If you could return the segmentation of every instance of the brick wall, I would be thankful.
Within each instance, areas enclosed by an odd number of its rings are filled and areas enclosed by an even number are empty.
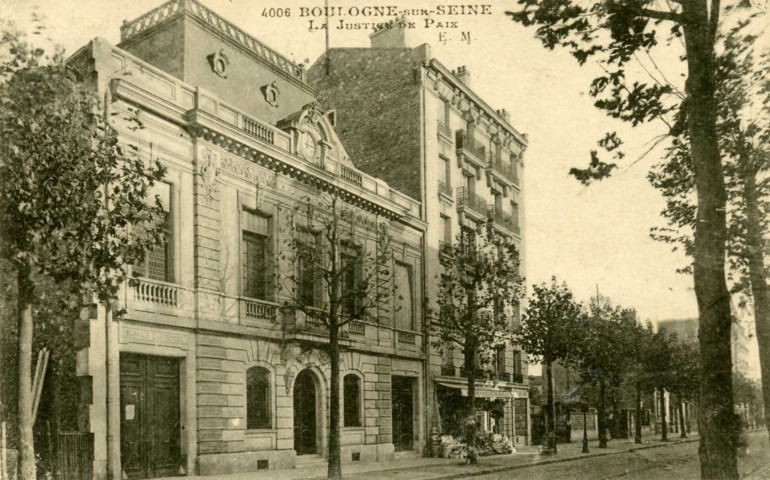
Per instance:
[[[330,51],[330,76],[325,75],[325,55],[318,59],[308,71],[308,81],[316,91],[317,98],[324,109],[335,109],[337,113],[337,124],[335,128],[355,166],[369,174],[387,181],[391,187],[419,200],[421,199],[420,168],[421,119],[420,114],[420,86],[413,54],[411,49],[335,49]]]

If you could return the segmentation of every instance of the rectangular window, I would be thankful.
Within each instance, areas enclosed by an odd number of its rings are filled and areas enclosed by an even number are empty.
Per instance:
[[[511,212],[513,219],[514,224],[515,226],[519,226],[519,207],[517,203],[515,202],[511,202]]]
[[[352,245],[342,244],[340,250],[340,266],[341,270],[342,313],[345,315],[355,315],[360,314],[361,298],[359,290],[362,273],[362,259],[360,249]]]
[[[506,350],[505,345],[500,345],[496,347],[496,369],[498,376],[504,376],[506,372],[505,360]]]
[[[453,240],[452,236],[451,219],[450,217],[441,214],[441,218],[443,233],[443,242],[447,245],[451,245]]]
[[[443,182],[445,185],[450,186],[450,164],[448,159],[443,156],[439,156],[439,181]]]
[[[320,303],[320,292],[315,265],[317,253],[317,235],[307,230],[300,230],[298,233],[300,236],[297,252],[298,257],[297,300],[304,305],[309,306],[318,306]]]
[[[521,383],[523,380],[521,351],[515,349],[513,359],[513,374],[514,378],[513,381]]]
[[[343,425],[346,427],[362,427],[361,402],[361,385],[360,378],[354,374],[349,374],[344,377],[343,384]]]
[[[270,223],[268,218],[243,210],[241,214],[242,236],[242,270],[243,280],[242,294],[247,297],[262,299],[267,299],[269,294],[268,287],[270,283],[269,247],[270,243]]]
[[[260,367],[252,367],[247,370],[247,429],[267,429],[272,428],[271,415],[271,403],[270,372],[264,368]]]
[[[461,240],[462,246],[468,256],[469,255],[476,251],[476,234],[474,230],[468,227],[464,226],[461,229]]]
[[[133,266],[134,273],[139,276],[161,281],[170,282],[174,282],[173,253],[173,219],[171,213],[171,185],[161,182],[154,184],[148,194],[148,200],[154,204],[156,196],[160,200],[165,212],[159,220],[159,222],[163,227],[163,233],[161,243],[157,245],[146,253],[144,261],[139,264]]]
[[[395,318],[396,316],[396,328],[403,330],[414,330],[413,294],[413,281],[412,266],[401,262],[396,262],[395,269],[396,295],[395,301],[396,305]]]
[[[475,176],[473,176],[467,175],[469,176],[465,176],[466,189],[469,195],[475,194],[476,179]]]
[[[451,106],[448,100],[443,100],[443,113],[444,123],[447,127],[451,127],[450,126]]]

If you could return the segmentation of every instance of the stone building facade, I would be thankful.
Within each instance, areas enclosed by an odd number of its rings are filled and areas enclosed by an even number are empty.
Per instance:
[[[434,309],[442,270],[439,260],[439,247],[444,242],[454,242],[461,235],[491,225],[499,236],[515,244],[521,254],[523,276],[525,239],[522,220],[524,211],[522,175],[523,167],[522,157],[527,145],[527,137],[510,125],[510,115],[504,110],[494,110],[471,89],[471,74],[464,66],[451,71],[432,55],[428,44],[412,48],[408,43],[409,28],[400,28],[406,20],[400,19],[371,35],[371,48],[331,48],[308,69],[308,78],[324,108],[333,109],[338,130],[354,164],[362,170],[395,186],[421,204],[421,214],[427,223],[425,260],[426,266],[425,288],[428,305]],[[481,399],[479,417],[484,428],[509,435],[517,445],[526,445],[530,439],[527,357],[516,345],[509,344],[496,353],[496,360],[489,366],[493,380],[477,384],[476,396]],[[452,414],[467,393],[460,349],[447,347],[443,349],[432,348],[429,356],[431,413],[431,428],[445,430]]]
[[[425,269],[423,259],[425,228],[421,203],[355,167],[334,129],[331,117],[319,107],[302,69],[195,0],[172,0],[121,27],[122,41],[117,47],[97,37],[69,59],[96,92],[119,130],[121,142],[137,147],[139,156],[165,164],[167,176],[155,190],[167,211],[166,243],[152,251],[144,264],[132,266],[136,278],[123,288],[119,302],[126,312],[118,317],[110,308],[96,304],[86,307],[78,324],[80,339],[77,367],[82,383],[81,427],[94,435],[94,478],[150,478],[181,474],[219,474],[320,464],[328,452],[330,368],[324,349],[329,334],[315,318],[287,307],[285,290],[278,289],[273,271],[291,275],[296,266],[279,253],[282,240],[310,222],[296,206],[307,200],[335,194],[353,211],[356,247],[365,253],[375,248],[378,234],[386,230],[392,241],[394,271],[407,273],[399,278],[399,298],[408,298],[408,309],[386,306],[347,325],[342,336],[341,386],[343,390],[342,462],[391,460],[396,455],[422,452],[426,439],[425,400],[428,396],[424,326]],[[136,116],[145,128],[133,129],[124,117]]]

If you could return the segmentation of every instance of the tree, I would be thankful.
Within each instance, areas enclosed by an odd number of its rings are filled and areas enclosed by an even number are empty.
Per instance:
[[[448,344],[457,345],[464,355],[464,369],[467,376],[468,393],[467,406],[467,418],[475,414],[475,385],[481,365],[488,362],[495,346],[503,344],[511,338],[514,311],[523,292],[523,280],[519,274],[519,256],[514,244],[505,242],[488,227],[477,233],[465,229],[457,242],[443,245],[440,254],[440,261],[443,268],[437,300],[438,314],[432,325],[432,332],[435,339],[434,346],[441,348]]]
[[[698,350],[692,346],[681,341],[675,341],[673,347],[673,356],[672,375],[670,388],[670,392],[676,395],[678,413],[680,424],[680,438],[687,438],[687,431],[684,419],[684,402],[695,399],[697,396],[698,387],[697,374],[699,363]]]
[[[648,323],[646,327],[636,324],[633,329],[629,332],[632,338],[630,356],[632,363],[630,372],[634,387],[635,394],[634,403],[635,407],[634,430],[634,441],[637,445],[642,443],[642,394],[648,382],[649,373],[646,371],[645,358],[649,351],[652,340],[653,333],[651,324]]]
[[[518,0],[523,9],[511,13],[513,20],[525,26],[537,26],[536,34],[546,48],[566,47],[581,65],[590,58],[598,62],[605,73],[592,82],[589,93],[598,100],[594,104],[611,116],[635,125],[652,120],[668,122],[670,134],[676,136],[685,129],[689,137],[689,148],[694,166],[694,181],[698,204],[693,246],[693,277],[699,311],[701,363],[700,374],[700,458],[702,479],[738,479],[734,420],[731,409],[732,387],[730,361],[730,304],[725,276],[726,196],[717,131],[716,76],[717,69],[715,49],[721,11],[721,0],[680,0],[664,3],[661,9],[653,0],[603,0],[587,3],[570,0]],[[625,67],[640,55],[647,56],[657,47],[682,57],[686,65],[684,92],[663,81],[648,83],[630,78],[635,73]],[[590,166],[585,169],[573,169],[571,173],[584,183],[607,177],[617,165],[604,162],[593,151]],[[600,145],[619,159],[623,158],[620,139],[612,132],[600,141]],[[655,28],[662,23],[670,27],[666,47],[661,46],[661,36]],[[674,116],[675,122],[669,122],[668,115]]]
[[[533,292],[522,318],[522,323],[515,333],[517,340],[525,351],[537,361],[542,362],[545,367],[547,387],[546,426],[546,439],[549,431],[556,433],[556,419],[554,397],[553,363],[558,361],[569,362],[577,352],[575,343],[577,323],[581,313],[581,305],[574,300],[572,292],[565,283],[558,284],[557,278],[553,276],[550,284],[533,285]],[[554,453],[556,453],[556,442],[554,442]]]
[[[594,391],[598,417],[599,448],[607,448],[607,400],[616,394],[624,379],[624,374],[631,368],[628,353],[632,348],[633,337],[628,334],[629,326],[636,323],[625,317],[620,307],[614,307],[597,297],[591,301],[588,313],[584,311],[578,330],[580,337],[577,341],[580,347],[576,355],[583,383],[588,385],[587,392]]]
[[[731,293],[740,297],[748,297],[753,306],[762,372],[765,409],[770,411],[770,293],[767,286],[768,273],[765,264],[766,236],[768,232],[767,219],[770,215],[770,152],[767,146],[770,142],[770,123],[765,112],[770,104],[770,81],[766,79],[770,70],[770,63],[766,54],[755,58],[755,38],[744,31],[748,23],[742,22],[726,33],[723,40],[724,50],[718,58],[717,85],[718,110],[717,125],[724,166],[727,197],[728,239],[727,243],[728,263],[730,267]],[[666,160],[653,168],[648,176],[652,185],[660,190],[666,199],[666,206],[662,213],[670,226],[652,229],[654,239],[674,244],[675,249],[681,247],[691,256],[693,248],[692,231],[695,224],[694,166],[687,148],[687,136],[684,132],[667,151]],[[693,270],[689,265],[681,270],[689,274]]]
[[[665,392],[671,389],[674,383],[675,357],[675,345],[677,341],[676,336],[670,334],[664,328],[654,333],[651,338],[644,360],[647,377],[646,385],[648,389],[658,392],[659,396],[661,416],[661,437],[662,441],[668,441],[668,429],[665,404]]]
[[[1,39],[11,56],[1,64],[0,103],[0,134],[4,140],[0,149],[0,256],[13,266],[17,285],[18,349],[18,420],[21,479],[32,480],[36,474],[31,412],[31,379],[33,332],[33,307],[36,297],[34,274],[43,274],[58,282],[73,281],[84,292],[95,293],[102,302],[116,301],[119,286],[127,277],[126,264],[141,260],[145,252],[160,240],[161,230],[156,224],[162,212],[159,202],[150,206],[146,200],[148,189],[163,176],[164,170],[159,164],[147,165],[139,155],[120,144],[107,104],[101,112],[94,94],[83,86],[75,72],[63,63],[61,52],[48,59],[42,49],[30,46],[22,36],[6,29]],[[130,231],[129,225],[144,227]]]
[[[308,320],[328,330],[329,340],[326,349],[330,362],[330,417],[328,468],[328,478],[338,479],[342,477],[340,431],[340,339],[343,334],[343,327],[353,321],[366,319],[379,322],[379,309],[392,300],[403,301],[407,299],[394,299],[392,283],[392,270],[393,254],[387,226],[380,223],[375,249],[367,249],[357,225],[357,216],[354,207],[345,203],[337,190],[327,194],[321,194],[298,203],[293,212],[291,225],[283,230],[284,240],[279,257],[288,261],[288,273],[277,272],[279,291],[285,300],[284,307],[302,313]],[[305,222],[299,226],[299,216]]]

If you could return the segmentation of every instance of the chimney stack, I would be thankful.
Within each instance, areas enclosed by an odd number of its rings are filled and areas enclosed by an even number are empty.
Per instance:
[[[398,17],[377,29],[370,35],[371,48],[376,49],[391,49],[395,48],[402,49],[408,48],[406,36],[406,28],[407,22],[405,17]]]
[[[466,86],[470,87],[471,76],[469,72],[464,65],[459,67],[458,67],[456,71],[453,71],[453,73],[459,81],[466,85]]]

